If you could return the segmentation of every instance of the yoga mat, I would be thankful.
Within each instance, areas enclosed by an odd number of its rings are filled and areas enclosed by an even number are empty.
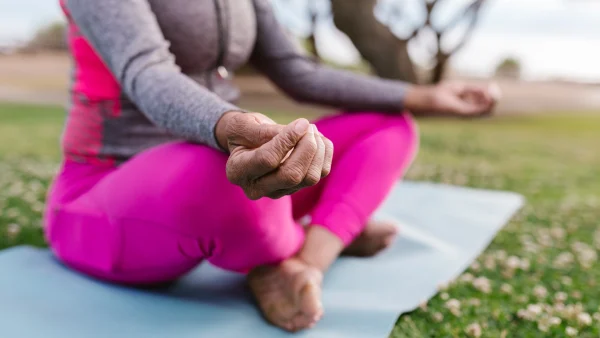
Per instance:
[[[458,276],[490,242],[496,233],[522,205],[522,197],[513,193],[486,191],[424,183],[403,183],[398,185],[377,214],[379,218],[394,219],[401,223],[402,231],[397,243],[377,257],[368,259],[342,258],[334,265],[324,281],[324,295],[325,317],[314,329],[297,334],[289,334],[266,324],[260,316],[244,286],[243,277],[204,264],[169,289],[158,291],[139,290],[100,283],[64,268],[47,250],[19,247],[0,252],[0,336],[10,338],[75,338],[114,337],[174,338],[305,337],[325,338],[388,337],[400,313],[412,310],[435,294],[438,286]]]

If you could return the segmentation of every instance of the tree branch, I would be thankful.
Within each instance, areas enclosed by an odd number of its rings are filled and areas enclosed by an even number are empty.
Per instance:
[[[471,15],[476,15],[485,0],[475,0],[470,4],[462,11],[456,15],[454,17],[445,27],[436,31],[443,33],[449,31],[458,25],[466,16]]]

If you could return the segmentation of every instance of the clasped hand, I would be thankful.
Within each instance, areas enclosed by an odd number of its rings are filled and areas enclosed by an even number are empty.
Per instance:
[[[316,185],[319,181],[330,173],[333,154],[333,144],[317,130],[316,126],[311,124],[305,119],[299,119],[287,125],[280,125],[260,113],[249,113],[231,112],[223,116],[216,129],[217,139],[222,147],[229,150],[230,154],[226,167],[227,177],[232,183],[241,187],[248,198],[254,200],[266,197],[276,199],[293,193],[305,187]]]

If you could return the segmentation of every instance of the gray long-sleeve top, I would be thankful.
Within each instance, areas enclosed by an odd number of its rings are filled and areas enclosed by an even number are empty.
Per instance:
[[[61,0],[70,25],[69,39],[74,62],[72,89],[73,99],[63,141],[67,155],[76,159],[99,157],[122,161],[149,147],[175,139],[185,139],[218,148],[214,134],[215,125],[224,113],[241,109],[234,105],[240,94],[229,80],[219,77],[215,70],[219,60],[231,72],[249,61],[290,97],[303,102],[319,104],[350,110],[401,111],[406,84],[327,68],[306,58],[289,39],[275,17],[267,0]],[[90,119],[90,113],[98,118]]]

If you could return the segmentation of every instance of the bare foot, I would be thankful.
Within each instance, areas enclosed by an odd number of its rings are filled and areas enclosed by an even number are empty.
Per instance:
[[[293,332],[312,327],[321,319],[323,312],[321,301],[321,291],[322,273],[318,270],[309,266],[298,258],[291,258],[275,267],[259,267],[252,270],[248,277],[249,286],[265,318],[274,325],[288,331]]]
[[[370,257],[377,254],[392,244],[398,232],[398,228],[394,223],[383,221],[377,221],[371,220],[363,231],[342,253],[342,255],[360,257]]]

